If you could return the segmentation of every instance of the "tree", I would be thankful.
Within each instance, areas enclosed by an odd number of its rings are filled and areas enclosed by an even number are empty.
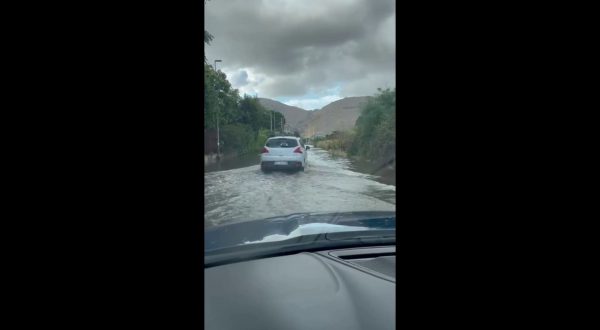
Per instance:
[[[350,149],[350,154],[378,161],[389,161],[389,158],[395,158],[395,132],[396,116],[395,117],[396,94],[395,87],[393,90],[387,89],[386,90],[378,89],[378,94],[369,100],[362,110],[360,115],[355,124],[356,135]]]
[[[259,102],[257,98],[248,95],[244,95],[240,102],[240,106],[241,122],[250,126],[256,132],[264,126],[263,118],[265,117],[261,115],[267,111]]]
[[[209,31],[204,30],[204,40],[205,44],[210,45],[210,43],[213,39],[214,38],[213,35],[208,32]],[[208,62],[206,55],[204,53],[204,59],[206,65]],[[205,0],[204,3],[205,6],[207,2],[208,1],[210,0]]]
[[[257,97],[246,95],[240,98],[238,89],[233,89],[225,74],[221,71],[215,71],[213,67],[205,63],[204,68],[204,95],[204,109],[205,129],[213,129],[217,127],[217,118],[219,123],[221,140],[225,146],[222,150],[227,153],[245,153],[260,150],[270,133],[272,120],[275,131],[285,124],[285,118],[281,113],[269,111],[262,106]]]
[[[222,71],[216,71],[209,65],[205,63],[204,70],[204,78],[205,82],[204,89],[204,108],[205,128],[216,128],[217,112],[220,124],[225,124],[239,121],[239,117],[238,104],[240,100],[238,89],[233,89],[226,76]]]
[[[210,43],[213,39],[214,38],[212,34],[211,34],[207,31],[205,29],[204,34],[204,42],[208,45],[210,45]]]

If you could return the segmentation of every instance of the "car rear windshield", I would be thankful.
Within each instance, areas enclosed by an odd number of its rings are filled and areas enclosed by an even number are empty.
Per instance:
[[[293,139],[283,138],[277,138],[275,139],[271,139],[267,141],[266,146],[272,148],[288,148],[297,147],[298,145],[297,140]]]

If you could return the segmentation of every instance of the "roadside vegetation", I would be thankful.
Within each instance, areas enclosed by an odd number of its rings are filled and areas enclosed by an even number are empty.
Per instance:
[[[216,137],[217,126],[219,126],[219,137],[221,144],[221,153],[225,155],[239,155],[247,153],[260,151],[265,141],[269,136],[279,133],[277,130],[285,120],[284,116],[278,112],[272,112],[264,108],[256,97],[245,95],[241,97],[237,89],[233,89],[225,74],[221,71],[215,71],[213,67],[205,63],[204,68],[204,78],[205,82],[204,91],[204,129],[210,131]],[[271,124],[271,116],[274,123],[274,132],[270,132]],[[216,145],[216,140],[210,142]]]
[[[395,107],[396,105],[396,93],[395,89],[378,89],[379,93],[372,97],[363,108],[354,128],[350,131],[340,132],[336,131],[322,138],[317,138],[313,140],[316,147],[319,147],[330,151],[335,155],[347,156],[358,159],[371,164],[373,168],[391,165],[395,167],[396,117]]]
[[[215,71],[204,55],[204,124],[205,136],[217,136],[217,128],[218,126],[221,153],[226,156],[231,155],[239,155],[259,151],[268,137],[277,134],[276,130],[281,124],[285,125],[285,118],[281,113],[268,111],[260,104],[257,98],[247,95],[240,96],[238,89],[233,89],[225,74],[221,71]],[[205,29],[204,34],[204,43],[208,46],[215,37]],[[216,151],[216,138],[208,142],[209,151],[205,149],[205,154]],[[274,124],[271,132],[271,119]],[[203,2],[206,6],[207,0]]]
[[[315,147],[323,148],[330,151],[333,155],[338,156],[348,156],[348,153],[352,147],[356,132],[353,130],[351,131],[335,131],[325,137],[321,138],[317,138],[313,139]]]

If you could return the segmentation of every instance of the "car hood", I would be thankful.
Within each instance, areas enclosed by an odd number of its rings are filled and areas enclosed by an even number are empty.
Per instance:
[[[283,240],[294,237],[323,233],[389,229],[395,229],[395,212],[384,211],[372,212],[374,211],[364,212],[322,213],[302,213],[243,222],[219,226],[205,229],[205,251],[215,250],[240,245]]]

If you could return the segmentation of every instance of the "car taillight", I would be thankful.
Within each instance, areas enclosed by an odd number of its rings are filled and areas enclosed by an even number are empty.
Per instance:
[[[265,147],[264,146],[261,152],[262,153],[269,153],[269,150]]]
[[[301,147],[297,147],[294,151],[294,153],[302,153]]]

